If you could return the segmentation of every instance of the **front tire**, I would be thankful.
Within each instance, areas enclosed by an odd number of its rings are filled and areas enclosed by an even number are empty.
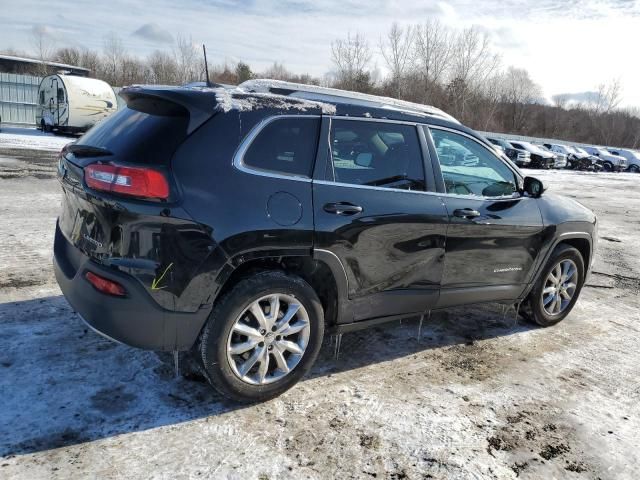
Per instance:
[[[584,281],[585,268],[582,256],[578,250],[566,244],[560,244],[555,250],[538,278],[534,287],[530,293],[525,304],[524,317],[541,326],[547,327],[559,323],[570,313],[578,298]]]
[[[312,287],[299,277],[279,271],[264,271],[240,281],[218,301],[211,313],[201,336],[200,349],[204,370],[211,385],[223,395],[233,400],[243,402],[265,401],[281,394],[298,382],[311,368],[321,347],[324,331],[324,314],[320,301]]]

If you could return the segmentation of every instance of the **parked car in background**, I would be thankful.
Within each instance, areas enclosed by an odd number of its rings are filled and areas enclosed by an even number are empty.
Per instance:
[[[531,161],[529,165],[532,168],[538,168],[547,169],[554,168],[556,160],[555,155],[539,146],[523,141],[518,141],[516,142],[510,142],[515,149],[521,151],[525,151],[529,153],[531,158]]]
[[[609,172],[618,172],[626,170],[628,165],[627,159],[621,156],[612,154],[602,147],[586,146],[581,148],[590,154],[598,157],[602,161],[603,169]]]
[[[551,153],[555,156],[555,162],[553,168],[559,169],[563,169],[567,167],[567,163],[568,154],[561,152],[555,152],[549,148],[544,145],[536,145],[542,149],[547,151]]]
[[[496,138],[487,138],[488,141],[495,146],[500,148],[509,159],[513,162],[519,167],[524,167],[529,166],[531,160],[530,153],[526,151],[521,151],[517,150],[508,142],[504,140]]]
[[[618,156],[623,157],[627,160],[628,164],[627,170],[634,173],[640,173],[640,152],[635,151],[627,149],[611,149],[611,148],[607,150],[612,154]]]
[[[582,170],[603,171],[603,162],[596,156],[592,155],[582,148],[578,146],[567,146],[574,152],[574,156],[568,158],[569,162],[568,168]]]
[[[489,302],[523,306],[518,310],[527,319],[543,326],[556,325],[572,311],[593,263],[597,229],[595,213],[571,199],[545,193],[542,181],[524,175],[482,137],[439,109],[380,97],[286,82],[250,80],[233,89],[136,86],[121,91],[127,105],[60,152],[58,171],[63,197],[54,240],[54,273],[63,293],[82,319],[109,338],[144,349],[189,352],[219,392],[236,401],[263,401],[279,395],[299,381],[313,366],[325,335],[342,333],[443,308]]]

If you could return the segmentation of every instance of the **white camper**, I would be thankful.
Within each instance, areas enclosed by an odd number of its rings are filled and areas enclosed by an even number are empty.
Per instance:
[[[44,131],[57,131],[69,133],[78,133],[86,131],[99,121],[117,110],[117,100],[113,90],[106,82],[95,79],[70,75],[58,74],[44,77],[39,86],[38,99],[39,103],[36,116],[36,124]]]

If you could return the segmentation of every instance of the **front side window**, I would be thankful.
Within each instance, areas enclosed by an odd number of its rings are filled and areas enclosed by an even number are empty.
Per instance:
[[[517,178],[514,172],[503,162],[486,148],[470,138],[450,131],[435,129],[430,129],[434,141],[447,193],[454,194],[493,197],[512,195],[517,191]]]
[[[316,153],[319,134],[320,122],[319,118],[302,117],[298,118],[286,117],[274,120],[265,126],[257,135],[245,153],[242,160],[243,164],[253,169],[280,174],[310,177]]]
[[[64,89],[60,88],[58,88],[57,91],[57,99],[58,103],[63,103],[65,100],[64,93]]]
[[[336,182],[358,185],[374,186],[408,190],[425,190],[424,168],[418,135],[415,126],[383,122],[342,120],[333,119],[331,129],[331,146],[333,177]]]

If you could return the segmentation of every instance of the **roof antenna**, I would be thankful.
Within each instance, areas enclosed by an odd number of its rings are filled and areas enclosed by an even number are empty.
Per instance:
[[[203,47],[204,61],[205,68],[206,80],[207,87],[211,87],[212,86],[210,81],[208,67],[206,51],[205,43],[201,46]]]

